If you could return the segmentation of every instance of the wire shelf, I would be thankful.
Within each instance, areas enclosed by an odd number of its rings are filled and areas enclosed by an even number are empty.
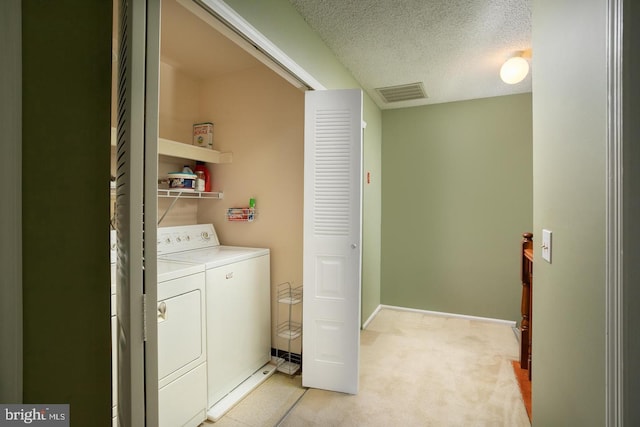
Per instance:
[[[234,222],[253,222],[256,218],[258,213],[255,208],[228,208],[226,212],[226,220]]]
[[[292,341],[298,339],[302,336],[302,322],[292,320],[292,306],[302,303],[303,295],[303,285],[294,286],[289,282],[285,282],[278,285],[277,290],[278,313],[277,318],[278,321],[276,331],[277,336],[286,340],[286,351],[282,350],[278,350],[278,360],[277,367],[278,371],[291,375],[295,374],[301,367],[301,355],[296,354],[291,352],[292,348]]]
[[[284,353],[279,357],[277,359],[277,370],[286,374],[291,375],[295,374],[299,370],[301,366],[301,355],[293,353]]]
[[[157,191],[158,197],[175,198],[186,198],[209,199],[223,199],[223,192],[201,192],[192,190],[170,189],[158,189]]]
[[[281,286],[278,290],[277,298],[279,303],[294,305],[302,302],[302,286],[295,287],[293,288],[289,286]]]
[[[279,324],[277,328],[277,335],[283,338],[290,340],[298,338],[302,335],[302,327],[301,323],[290,321],[289,320]]]

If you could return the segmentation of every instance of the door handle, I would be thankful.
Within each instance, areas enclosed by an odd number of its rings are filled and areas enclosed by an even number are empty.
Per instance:
[[[358,247],[357,244],[353,243],[352,242],[351,247],[352,249],[356,249]]]
[[[158,304],[157,315],[158,322],[162,322],[166,320],[167,310],[166,304],[164,301]]]

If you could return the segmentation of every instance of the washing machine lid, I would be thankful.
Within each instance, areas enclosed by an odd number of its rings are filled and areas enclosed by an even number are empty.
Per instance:
[[[199,263],[205,265],[207,269],[214,268],[245,260],[266,255],[270,252],[268,248],[256,248],[229,246],[216,246],[209,248],[201,249],[170,254],[162,258],[172,260]]]
[[[193,263],[176,260],[166,260],[158,259],[157,261],[158,283],[160,283],[178,278],[183,277],[201,272],[204,272],[204,264]]]
[[[186,276],[200,272],[203,272],[205,268],[204,264],[196,264],[177,260],[175,261],[158,259],[157,262],[158,282],[162,282],[173,279]],[[116,286],[117,264],[111,264],[111,295],[116,295]]]

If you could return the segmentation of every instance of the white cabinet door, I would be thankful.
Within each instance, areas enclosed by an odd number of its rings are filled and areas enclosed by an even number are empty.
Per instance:
[[[361,276],[362,146],[362,92],[358,90],[340,90],[336,91],[311,91],[306,93],[305,102],[304,216],[303,305],[303,386],[356,394],[358,389]]]

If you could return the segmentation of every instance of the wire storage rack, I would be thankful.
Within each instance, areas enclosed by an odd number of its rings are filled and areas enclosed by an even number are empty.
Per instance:
[[[255,208],[228,208],[225,216],[228,221],[241,222],[253,222],[257,216],[257,212]]]
[[[303,289],[302,285],[294,285],[289,282],[285,282],[278,285],[277,290],[277,301],[278,305],[277,316],[277,336],[286,340],[286,350],[279,349],[277,361],[278,371],[291,375],[295,374],[301,368],[301,355],[292,353],[292,342],[298,339],[302,336],[302,322],[293,320],[293,307],[302,303],[302,295]]]

